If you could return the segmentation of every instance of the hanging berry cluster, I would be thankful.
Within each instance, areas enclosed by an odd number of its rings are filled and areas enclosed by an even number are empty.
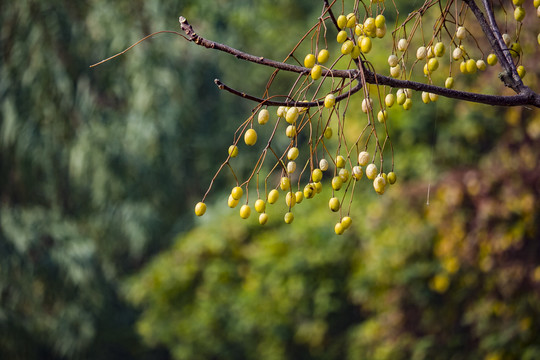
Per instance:
[[[355,188],[367,180],[376,193],[382,195],[397,179],[394,169],[394,151],[390,136],[391,108],[398,107],[408,111],[413,105],[413,90],[420,92],[422,103],[436,102],[440,96],[494,105],[528,105],[540,107],[540,96],[524,85],[521,79],[525,76],[521,32],[528,8],[533,6],[540,18],[540,0],[526,4],[521,0],[506,3],[494,10],[487,0],[482,1],[485,9],[480,9],[473,0],[428,0],[418,9],[400,22],[398,9],[393,8],[396,20],[392,33],[392,48],[388,50],[388,65],[369,62],[374,43],[388,36],[385,1],[355,1],[351,2],[349,12],[343,3],[338,13],[336,2],[323,1],[322,12],[316,23],[299,42],[283,62],[257,57],[203,38],[196,34],[185,18],[180,18],[181,27],[189,40],[208,48],[227,52],[241,59],[275,68],[262,97],[242,93],[216,80],[218,87],[257,103],[250,116],[239,126],[227,155],[202,200],[195,206],[195,215],[202,216],[206,210],[205,199],[211,189],[213,181],[226,166],[230,169],[236,180],[228,199],[229,208],[240,206],[240,218],[249,219],[253,207],[262,226],[268,222],[267,206],[283,200],[288,207],[283,219],[288,224],[294,221],[294,207],[322,192],[323,186],[330,186],[329,211],[337,214],[336,234],[342,234],[353,223],[349,216]],[[503,84],[515,91],[515,95],[489,95],[458,90],[455,72],[470,76],[488,70],[488,66],[496,67]],[[263,141],[259,159],[247,179],[238,179],[233,169],[233,159],[259,144],[258,130],[265,126],[272,126],[271,135]],[[287,95],[272,95],[271,90],[274,79],[282,71],[297,73],[297,77]],[[363,118],[350,118],[347,111],[351,101],[360,101]],[[345,135],[351,122],[360,130],[352,143]],[[437,14],[428,29],[430,36],[425,38],[424,23],[429,11]],[[310,41],[310,52],[301,54],[302,44]],[[504,20],[505,28],[499,28],[495,19]],[[332,40],[338,43],[339,52],[333,50]],[[288,138],[286,147],[276,138]],[[540,34],[533,40],[540,44]]]

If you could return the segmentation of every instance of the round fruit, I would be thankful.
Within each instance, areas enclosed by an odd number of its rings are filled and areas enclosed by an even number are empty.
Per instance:
[[[374,18],[370,17],[368,17],[364,22],[363,27],[364,31],[368,32],[372,32],[375,31],[376,27],[376,23]]]
[[[288,160],[294,160],[298,157],[299,153],[299,151],[297,147],[291,147],[288,151],[287,156]]]
[[[388,173],[387,177],[388,181],[390,184],[394,184],[396,181],[396,174],[393,172],[389,172],[391,173]]]
[[[452,56],[454,60],[458,60],[462,58],[463,54],[463,50],[461,48],[457,47],[453,50],[452,55]]]
[[[339,211],[340,207],[340,203],[338,199],[336,197],[332,197],[329,201],[329,207],[331,211],[335,212]]]
[[[304,60],[304,66],[308,68],[312,68],[315,64],[315,55],[310,53],[311,54],[307,54]]]
[[[279,106],[277,110],[277,116],[280,117],[284,117],[286,113],[286,107],[284,106]]]
[[[305,186],[303,191],[304,197],[310,199],[308,198],[313,198],[313,197],[315,194],[316,190],[314,185],[313,184],[309,184]]]
[[[361,167],[359,166],[354,166],[353,169],[353,176],[355,179],[356,180],[360,180],[363,176],[363,171]]]
[[[417,49],[416,56],[418,60],[423,60],[427,55],[427,51],[426,47],[422,46]]]
[[[286,129],[286,135],[287,137],[292,138],[296,135],[296,127],[293,125],[289,125]]]
[[[386,110],[380,110],[377,115],[378,120],[381,124],[382,123],[386,122],[388,115]]]
[[[372,47],[372,42],[370,38],[368,37],[363,37],[360,43],[360,50],[364,53],[369,53]]]
[[[296,203],[298,204],[301,203],[304,197],[303,192],[299,191],[298,190],[295,194]]]
[[[276,203],[279,197],[279,193],[276,189],[272,189],[268,194],[268,202],[269,204],[273,204]]]
[[[294,216],[292,212],[287,212],[284,216],[284,220],[286,224],[289,224],[293,222],[294,218]]]
[[[429,93],[424,91],[423,91],[421,95],[422,101],[426,104],[428,104],[430,102]]]
[[[395,55],[393,54],[388,57],[388,65],[392,67],[397,65],[398,63],[398,57]]]
[[[195,212],[196,216],[201,216],[205,214],[206,210],[206,204],[203,202],[198,202],[195,207]]]
[[[390,75],[395,78],[398,78],[401,74],[401,67],[399,64],[395,66],[390,68]]]
[[[268,122],[269,118],[269,113],[267,109],[261,109],[258,115],[258,123],[262,125],[266,124]]]
[[[243,190],[241,187],[237,186],[231,190],[231,197],[232,195],[233,199],[238,200],[243,196]]]
[[[321,77],[322,73],[322,67],[321,69],[320,65],[315,65],[312,69],[310,74],[313,80],[317,80]]]
[[[255,144],[257,140],[257,134],[255,130],[253,129],[248,129],[244,135],[244,139],[245,143],[249,146],[251,146]]]
[[[341,181],[346,182],[349,178],[349,171],[347,169],[343,168],[339,170],[339,177],[343,180]]]
[[[526,71],[523,65],[521,65],[517,67],[517,72],[520,78],[522,78],[526,75]]]
[[[243,219],[248,219],[251,213],[251,209],[249,205],[245,204],[240,209],[240,217]]]
[[[347,23],[347,17],[344,15],[339,15],[337,20],[337,24],[340,29],[344,29],[346,27]]]
[[[267,223],[268,219],[268,215],[265,213],[261,213],[259,216],[259,221],[260,225],[265,225]]]
[[[370,155],[367,151],[363,151],[359,153],[358,158],[358,162],[360,166],[366,166],[369,162],[370,158],[369,160]]]
[[[467,63],[466,61],[462,61],[460,64],[460,69],[461,73],[466,74],[468,73],[467,68]]]
[[[328,94],[325,98],[324,102],[324,106],[327,108],[331,108],[335,105],[336,99],[334,94]]]
[[[464,40],[467,35],[467,31],[463,26],[459,26],[456,32],[456,37],[459,39]]]
[[[286,191],[290,189],[290,182],[289,178],[284,176],[284,177],[281,178],[280,183],[280,188],[284,191]]]
[[[373,108],[373,100],[370,98],[364,98],[362,101],[362,110],[365,114],[366,113]]]
[[[359,47],[360,46],[355,45],[352,50],[351,53],[351,58],[354,59],[358,59],[360,55],[361,51]]]
[[[406,39],[403,38],[399,40],[397,46],[398,50],[402,51],[402,52],[406,50],[408,45]]]
[[[476,73],[477,69],[478,69],[476,65],[476,61],[473,59],[469,59],[468,61],[467,59],[466,65],[467,73],[472,74]]]
[[[291,208],[292,207],[296,204],[296,198],[295,194],[291,191],[292,192],[287,192],[286,197],[286,205]]]
[[[338,43],[344,43],[347,39],[347,32],[343,30],[341,30],[337,35],[336,39]]]
[[[540,0],[534,0],[533,2],[533,6],[536,8],[540,6]]]
[[[378,38],[382,38],[386,35],[387,29],[386,25],[384,25],[384,26],[380,28],[376,28],[376,37]]]
[[[321,193],[322,189],[322,183],[320,182],[316,182],[318,183],[314,183],[316,193],[319,194],[317,193]]]
[[[395,96],[391,93],[390,93],[386,95],[385,99],[385,103],[388,108],[392,107],[395,101]]]
[[[319,51],[317,58],[318,62],[322,64],[326,62],[329,58],[329,52],[327,49],[323,49]]]
[[[522,22],[526,14],[525,10],[520,6],[516,6],[515,10],[514,11],[514,17],[518,22]]]
[[[380,195],[382,195],[383,194],[385,190],[386,182],[384,178],[380,175],[378,175],[375,179],[373,183],[374,188],[376,192]]]
[[[368,179],[373,180],[377,175],[377,168],[375,164],[371,163],[366,167],[366,175]]]
[[[342,225],[344,229],[348,229],[352,223],[352,219],[348,216],[344,217],[343,217],[341,221],[341,225]]]
[[[430,101],[435,102],[438,100],[438,95],[433,93],[429,93],[429,97]]]
[[[324,136],[325,138],[329,139],[331,138],[333,134],[333,130],[329,127],[327,127],[324,131]]]
[[[336,231],[334,232],[338,235],[342,235],[343,234],[345,229],[344,229],[343,225],[339,222],[337,223],[336,224],[334,229]]]
[[[332,180],[331,185],[332,183],[332,188],[337,191],[340,190],[343,184],[343,180],[339,176],[335,176]]]
[[[444,43],[440,42],[439,42],[435,44],[433,52],[434,52],[435,56],[440,57],[441,57],[444,55],[445,51],[445,47]]]
[[[487,67],[485,62],[483,61],[485,60],[480,59],[476,61],[476,65],[478,69],[478,70],[483,71],[485,71]]]
[[[436,58],[432,58],[427,62],[429,72],[432,72],[438,69],[439,65],[439,63],[437,59]]]
[[[341,53],[344,55],[346,55],[351,53],[354,46],[353,42],[350,40],[346,40],[342,45],[341,49]]]
[[[403,108],[404,110],[408,110],[411,109],[412,105],[412,100],[409,98],[407,98],[403,104]]]
[[[264,200],[260,199],[257,199],[255,202],[254,207],[257,213],[262,213],[264,212],[266,208],[266,204]]]
[[[497,56],[494,54],[492,53],[488,55],[487,60],[488,65],[492,66],[496,64],[497,64],[498,60]]]
[[[406,94],[402,92],[397,94],[397,98],[396,101],[398,105],[403,105],[407,99]]]
[[[287,164],[287,173],[291,174],[295,172],[296,168],[296,163],[293,161],[289,161]]]
[[[313,182],[317,183],[321,181],[322,179],[323,174],[321,170],[319,169],[314,169],[312,173],[312,178]]]
[[[297,107],[290,107],[286,114],[285,119],[289,124],[293,124],[297,119],[299,115],[299,111]]]
[[[238,155],[239,151],[237,146],[235,145],[230,145],[228,149],[229,156],[232,158],[236,157]]]
[[[346,17],[347,21],[346,25],[348,28],[352,28],[355,27],[356,23],[356,17],[354,13],[349,13]]]
[[[325,159],[321,159],[319,163],[319,167],[322,171],[326,171],[328,169],[329,165],[328,161]]]
[[[445,81],[445,87],[449,89],[452,89],[454,85],[454,78],[450,76],[451,77],[448,77]]]
[[[336,167],[339,168],[343,168],[345,166],[346,162],[343,156],[339,155],[336,158]]]
[[[228,206],[231,208],[233,208],[237,206],[239,202],[239,200],[234,199],[232,195],[230,194],[228,198]]]
[[[502,34],[502,36],[503,40],[508,47],[510,45],[512,40],[511,39],[510,35],[506,33]]]
[[[375,19],[375,24],[376,28],[383,28],[385,26],[386,22],[385,16],[381,14],[379,16],[378,14],[376,18]]]

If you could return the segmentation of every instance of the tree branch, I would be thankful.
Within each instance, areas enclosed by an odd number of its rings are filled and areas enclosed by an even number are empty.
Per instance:
[[[528,105],[540,107],[540,96],[521,83],[517,95],[505,96],[489,95],[449,89],[443,87],[407,80],[401,80],[386,76],[380,75],[364,68],[363,71],[366,83],[389,86],[395,88],[407,88],[418,91],[424,91],[455,99],[498,106],[517,106]],[[282,70],[308,75],[311,69],[300,66],[289,64],[255,56],[216,42],[205,39],[195,33],[192,27],[182,15],[179,19],[182,29],[191,41],[198,45],[228,53],[240,59]],[[321,100],[312,102],[276,102],[272,100],[263,99],[243,93],[226,86],[217,79],[216,83],[220,89],[226,90],[234,94],[259,103],[263,102],[269,105],[286,105],[296,104],[303,107],[313,107],[321,105]],[[356,69],[342,70],[324,69],[322,75],[328,77],[356,79],[360,76],[360,70]],[[348,92],[337,97],[336,101],[343,100],[359,90],[361,86],[360,84],[358,89],[355,87]],[[464,0],[471,3],[475,5],[473,0]]]

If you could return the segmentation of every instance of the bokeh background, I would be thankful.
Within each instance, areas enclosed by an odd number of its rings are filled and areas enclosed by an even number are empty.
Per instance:
[[[238,89],[260,95],[272,70],[241,62],[230,56],[199,48],[172,34],[160,34],[120,57],[90,70],[89,65],[120,51],[154,30],[178,30],[178,15],[186,16],[202,36],[269,58],[282,60],[319,15],[323,4],[311,0],[194,1],[17,0],[0,3],[0,359],[540,359],[540,114],[529,108],[506,109],[444,100],[424,106],[416,94],[413,111],[390,110],[389,127],[395,150],[395,169],[399,181],[382,197],[375,194],[367,180],[355,189],[351,230],[338,238],[333,231],[334,220],[327,207],[329,192],[296,206],[293,225],[282,223],[283,206],[270,209],[271,222],[261,228],[253,215],[246,222],[225,204],[234,180],[228,172],[219,176],[207,201],[209,208],[204,218],[194,219],[193,210],[223,159],[237,126],[249,116],[253,104],[217,90],[212,79],[217,78]],[[457,87],[496,93],[500,87],[496,68],[476,77],[458,79]],[[529,67],[526,83],[537,90],[535,33],[521,40]],[[245,149],[235,163],[240,175],[246,175],[256,160],[256,152]],[[373,63],[384,62],[391,46],[390,39],[374,48]],[[420,2],[400,1],[404,14]],[[287,89],[287,76],[276,81],[276,89]],[[350,107],[349,117],[361,117],[357,104]],[[329,29],[330,44],[336,34]],[[386,12],[389,25],[394,15]]]

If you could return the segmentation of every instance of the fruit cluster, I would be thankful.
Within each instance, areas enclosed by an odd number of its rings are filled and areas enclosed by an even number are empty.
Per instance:
[[[369,61],[369,55],[374,47],[374,41],[385,38],[387,31],[384,1],[371,1],[370,6],[359,7],[357,1],[352,12],[335,16],[331,8],[325,8],[316,25],[302,39],[288,57],[295,59],[303,41],[312,37],[311,50],[301,56],[303,69],[287,95],[278,95],[261,100],[248,119],[239,127],[222,168],[226,165],[232,170],[231,160],[239,155],[238,143],[242,137],[247,146],[255,146],[258,140],[257,127],[269,124],[271,117],[270,110],[275,111],[276,121],[272,121],[273,129],[250,176],[243,182],[238,182],[229,195],[228,206],[235,209],[246,192],[245,201],[240,208],[240,218],[247,219],[251,214],[249,196],[250,184],[255,183],[257,198],[253,205],[262,226],[267,223],[266,205],[277,203],[283,191],[288,210],[284,216],[284,221],[289,224],[294,220],[293,208],[304,200],[312,198],[322,191],[323,173],[330,173],[331,196],[328,205],[331,212],[339,213],[339,220],[334,228],[336,234],[342,234],[352,223],[349,212],[356,184],[365,174],[376,193],[382,195],[388,186],[397,182],[394,170],[393,148],[388,130],[389,109],[396,104],[409,111],[413,104],[412,90],[406,86],[395,88],[379,85],[374,90],[365,81],[367,71],[380,74],[384,72]],[[459,8],[456,1],[450,1],[444,6],[435,7],[440,12],[434,21],[432,37],[426,41],[422,29],[425,14],[434,2],[426,2],[419,11],[412,14],[396,26],[392,34],[392,49],[388,57],[389,78],[402,80],[401,85],[418,77],[440,89],[453,89],[457,84],[452,72],[455,63],[461,74],[471,75],[488,70],[488,66],[496,66],[499,59],[493,51],[483,51],[489,44],[486,40],[478,38],[476,24],[466,22],[468,9],[464,2]],[[522,79],[525,75],[520,37],[520,31],[526,14],[522,0],[513,0],[515,24],[515,36],[504,33],[502,37],[516,72]],[[365,125],[351,146],[346,137],[347,112],[351,96],[359,91],[363,94],[361,109],[366,118]],[[268,156],[276,160],[264,179],[264,191],[260,189],[259,175]],[[436,92],[423,91],[420,98],[424,104],[437,101],[439,96]],[[339,53],[332,51],[333,45],[327,41],[330,23],[336,29],[335,46],[339,48]],[[288,138],[288,146],[280,152],[273,139],[281,134]],[[204,200],[195,206],[195,214],[201,217],[206,211]],[[346,69],[352,77],[334,76],[343,64],[348,64]],[[385,171],[384,157],[391,155],[390,169]],[[447,77],[433,76],[442,69],[449,71]],[[534,5],[540,18],[540,0],[534,0]],[[286,99],[278,104],[271,99],[282,96]],[[419,65],[424,70],[419,74],[413,70]],[[267,95],[276,74],[268,82]],[[338,128],[336,137],[333,128]],[[348,200],[348,209],[343,209]]]

